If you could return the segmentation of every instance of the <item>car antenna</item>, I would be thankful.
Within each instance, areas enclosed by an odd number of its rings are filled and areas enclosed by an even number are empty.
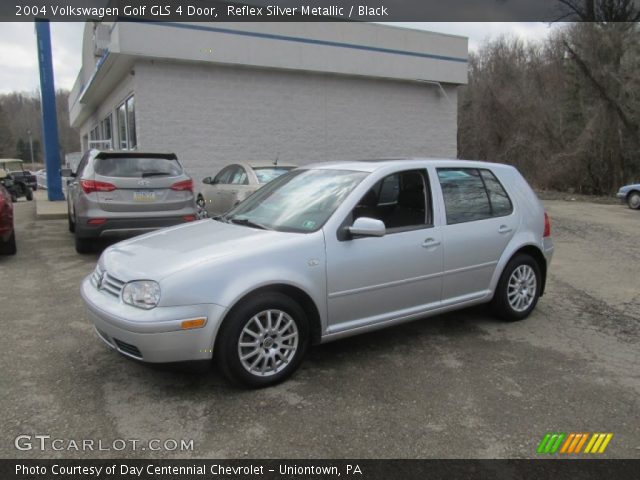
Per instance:
[[[273,163],[274,166],[277,166],[278,165],[279,155],[280,152],[278,152],[275,159]]]

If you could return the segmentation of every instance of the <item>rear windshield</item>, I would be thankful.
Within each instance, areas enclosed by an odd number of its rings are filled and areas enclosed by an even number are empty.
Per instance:
[[[280,167],[274,166],[272,167],[253,167],[254,171],[259,183],[261,184],[265,184],[271,181],[295,167]]]
[[[116,157],[112,158],[97,158],[95,164],[95,172],[100,175],[114,177],[134,177],[173,176],[178,176],[182,174],[182,169],[177,160],[173,159],[142,157]]]

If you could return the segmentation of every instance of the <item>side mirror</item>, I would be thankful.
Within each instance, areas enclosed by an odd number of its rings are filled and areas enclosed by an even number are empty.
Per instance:
[[[202,181],[203,184],[211,184],[212,182],[212,181],[211,177],[205,177]]]
[[[75,175],[70,168],[64,168],[60,170],[60,173],[62,177],[75,177]]]
[[[383,237],[386,233],[386,229],[385,225],[381,220],[365,217],[361,217],[356,219],[352,226],[348,228],[349,233],[353,235],[375,237]]]

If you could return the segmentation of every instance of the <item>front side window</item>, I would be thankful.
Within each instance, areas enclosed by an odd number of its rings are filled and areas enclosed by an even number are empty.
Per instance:
[[[234,167],[227,167],[217,174],[213,181],[213,184],[229,184],[234,171]]]
[[[480,220],[510,214],[512,210],[512,204],[503,187],[490,171],[470,168],[443,168],[438,170],[438,176],[442,190],[445,205],[447,224],[454,224]]]
[[[295,170],[279,177],[263,187],[219,220],[282,231],[305,233],[316,231],[321,228],[333,213],[351,192],[368,174],[367,172],[340,170],[312,169],[308,170]]]
[[[360,200],[352,212],[353,220],[360,217],[366,217],[381,220],[390,232],[408,229],[423,227],[431,223],[430,218],[430,208],[427,201],[428,193],[427,184],[424,171],[420,170],[410,170],[392,174],[377,182]]]

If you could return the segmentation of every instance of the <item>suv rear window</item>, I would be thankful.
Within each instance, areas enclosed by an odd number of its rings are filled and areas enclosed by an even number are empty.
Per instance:
[[[94,167],[96,173],[102,176],[133,178],[140,177],[163,176],[178,176],[182,174],[182,168],[176,159],[169,159],[153,157],[113,157],[109,158],[97,158]]]

